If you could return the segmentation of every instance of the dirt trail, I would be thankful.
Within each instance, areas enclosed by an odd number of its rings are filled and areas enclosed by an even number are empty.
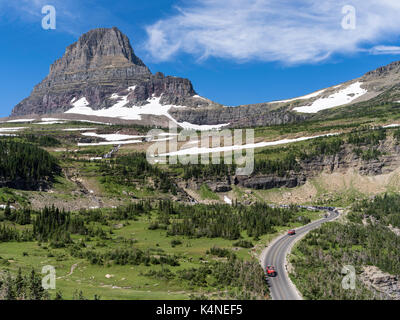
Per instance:
[[[68,276],[72,275],[75,269],[77,268],[78,264],[75,264],[71,266],[70,273],[66,275]]]
[[[63,276],[57,277],[57,279],[61,279],[72,275],[74,271],[78,266],[78,263],[74,264],[73,264],[70,269],[70,271],[67,275]]]

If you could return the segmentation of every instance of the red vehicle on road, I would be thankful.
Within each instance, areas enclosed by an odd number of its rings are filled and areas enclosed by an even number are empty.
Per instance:
[[[296,231],[294,230],[289,230],[288,233],[289,236],[295,235],[296,233]]]
[[[266,270],[267,276],[271,277],[275,277],[277,275],[276,271],[274,267],[269,265],[269,266],[266,267]]]

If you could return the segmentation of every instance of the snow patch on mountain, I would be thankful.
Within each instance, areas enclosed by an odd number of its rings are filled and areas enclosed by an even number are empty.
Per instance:
[[[74,98],[71,102],[72,105],[77,108],[81,107],[85,107],[89,105],[89,103],[85,97],[84,97],[80,99],[75,102],[73,102],[77,99]]]
[[[205,131],[214,130],[218,130],[224,127],[229,125],[229,122],[228,124],[210,125],[199,125],[193,124],[186,122],[180,122],[182,123],[177,122],[174,120],[176,123],[184,129],[188,130]]]
[[[60,124],[65,123],[65,120],[54,118],[43,118],[42,117],[41,122],[35,123],[36,124],[43,125]]]
[[[0,132],[15,132],[20,131],[26,129],[26,127],[14,127],[12,128],[0,128]]]
[[[94,110],[87,105],[89,105],[85,97],[82,98],[75,102],[71,101],[72,108],[64,113],[77,114],[102,117],[117,118],[125,120],[142,120],[141,115],[147,115],[164,116],[184,129],[204,131],[207,130],[217,130],[230,124],[208,125],[197,125],[186,122],[180,123],[175,120],[169,113],[170,108],[186,108],[185,106],[167,105],[163,105],[160,103],[161,97],[154,97],[147,100],[147,105],[139,106],[125,107],[129,102],[128,97],[131,91],[135,90],[135,87],[128,87],[128,95],[120,95],[116,93],[111,95],[110,99],[119,100],[112,107],[99,110]]]
[[[143,142],[140,140],[128,140],[126,141],[109,141],[94,143],[78,143],[78,146],[96,146],[113,145],[117,144],[120,145],[135,144]]]
[[[366,89],[361,88],[362,82],[355,82],[347,87],[325,98],[321,98],[313,102],[311,105],[293,108],[293,110],[301,113],[316,113],[320,111],[348,104],[362,96],[368,92]]]
[[[92,132],[86,132],[81,134],[84,136],[94,137],[98,137],[106,140],[107,141],[121,141],[131,139],[144,138],[145,136],[132,135],[118,134],[119,133],[111,134],[99,134]]]
[[[6,121],[8,123],[21,123],[32,122],[36,120],[34,119],[18,119],[14,120],[10,120]]]
[[[303,137],[292,139],[285,139],[274,141],[254,143],[252,144],[238,145],[219,147],[212,148],[202,147],[201,148],[197,147],[183,149],[176,151],[159,155],[160,156],[193,155],[202,154],[206,154],[220,152],[224,152],[238,150],[253,149],[292,143],[314,139],[321,137],[334,136],[339,134],[337,133],[327,134],[307,137]]]
[[[205,100],[209,100],[199,95],[194,95],[193,98],[194,98]]]
[[[389,128],[395,128],[400,127],[400,124],[391,124],[389,125],[383,126],[384,129]]]
[[[67,128],[62,130],[63,131],[69,132],[82,131],[97,130],[97,128]]]

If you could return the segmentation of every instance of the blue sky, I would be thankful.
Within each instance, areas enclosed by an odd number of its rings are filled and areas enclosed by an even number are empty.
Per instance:
[[[38,83],[47,75],[50,64],[63,55],[66,46],[76,41],[79,35],[93,28],[116,26],[130,38],[136,53],[154,72],[161,71],[166,74],[189,78],[200,95],[229,106],[278,100],[303,95],[360,76],[370,70],[400,59],[400,18],[400,1],[394,0],[198,0],[113,0],[87,1],[67,0],[0,0],[0,32],[2,47],[0,51],[0,116],[7,116],[16,104],[29,95],[34,85]],[[57,11],[57,30],[42,30],[41,21],[44,16],[41,12],[43,5],[54,5]],[[342,21],[349,12],[341,12],[345,5],[354,7],[355,28],[349,29],[343,28]]]

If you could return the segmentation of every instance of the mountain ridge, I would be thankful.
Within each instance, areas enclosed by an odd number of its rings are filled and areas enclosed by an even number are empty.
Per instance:
[[[209,105],[213,103],[207,99],[199,99],[195,97],[196,93],[190,80],[176,77],[166,76],[159,72],[153,74],[140,58],[136,56],[128,38],[114,26],[110,29],[103,28],[91,30],[80,37],[78,41],[68,46],[63,56],[52,64],[48,76],[35,86],[30,96],[22,101],[13,110],[10,116],[18,116],[30,114],[51,114],[65,112],[73,107],[72,101],[76,101],[84,97],[93,110],[97,110],[110,108],[115,102],[111,97],[116,94],[121,96],[129,87],[135,86],[135,91],[130,93],[127,107],[135,105],[141,106],[147,104],[147,100],[153,97],[161,97],[161,104],[184,105],[195,107],[199,105]]]
[[[279,125],[304,121],[324,113],[328,109],[339,108],[375,99],[383,93],[390,91],[392,100],[400,99],[400,70],[400,61],[395,62],[368,72],[361,77],[300,97],[284,100],[245,105],[234,107],[227,107],[197,95],[192,83],[189,79],[167,76],[160,72],[153,74],[141,59],[137,57],[128,38],[117,27],[93,29],[84,34],[74,43],[67,47],[63,56],[52,64],[48,76],[35,86],[30,96],[18,104],[12,111],[11,116],[56,114],[75,111],[83,116],[87,111],[94,116],[99,115],[104,116],[104,112],[96,113],[101,110],[111,110],[106,116],[111,118],[121,118],[127,120],[140,120],[139,117],[119,117],[120,110],[125,116],[131,108],[133,114],[149,114],[155,117],[159,116],[164,118],[159,122],[165,124],[165,117],[171,118],[178,123],[190,123],[196,125],[209,125],[214,126],[229,125],[235,127]],[[157,98],[157,107],[164,110],[161,115],[152,110],[140,110],[151,108]],[[116,110],[110,108],[122,107]],[[168,106],[166,112],[164,106]]]

